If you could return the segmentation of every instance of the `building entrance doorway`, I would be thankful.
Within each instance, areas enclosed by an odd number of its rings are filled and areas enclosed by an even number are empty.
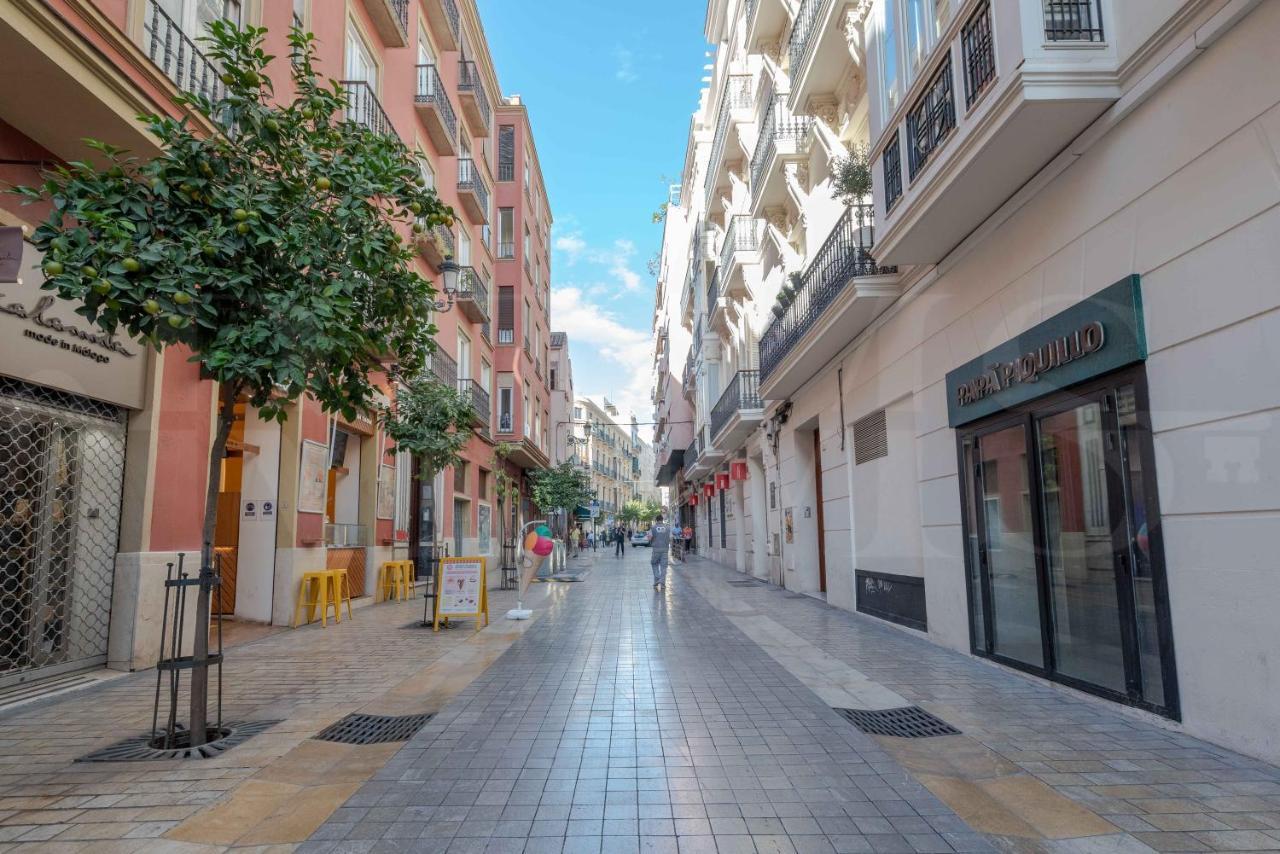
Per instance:
[[[1145,416],[1145,390],[1140,372],[1131,372],[1084,389],[1062,394],[996,417],[961,435],[973,642],[975,651],[1069,684],[1171,716],[1177,715],[1175,676],[1153,474],[1150,435]]]

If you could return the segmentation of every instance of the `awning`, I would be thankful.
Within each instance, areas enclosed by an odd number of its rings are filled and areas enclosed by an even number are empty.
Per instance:
[[[578,519],[591,519],[591,514],[589,508],[578,505],[574,512],[574,517]]]

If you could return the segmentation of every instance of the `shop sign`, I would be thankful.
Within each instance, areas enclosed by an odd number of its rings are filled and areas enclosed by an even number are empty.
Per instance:
[[[748,469],[746,460],[736,460],[730,463],[730,476],[733,481],[744,481],[748,479]]]
[[[715,486],[717,490],[722,492],[729,489],[730,485],[730,475],[727,473],[717,473],[715,477]]]
[[[712,483],[707,483],[703,485],[703,495],[708,498],[714,497],[715,493],[715,485]]]
[[[949,426],[958,426],[1147,358],[1139,276],[1131,275],[947,374]]]
[[[143,345],[104,331],[75,313],[78,304],[61,299],[51,292],[42,290],[41,254],[30,243],[19,241],[22,256],[14,282],[5,282],[4,270],[0,270],[0,340],[4,340],[5,355],[0,367],[4,374],[26,381],[139,410],[144,402],[147,350]],[[0,246],[0,267],[7,265],[14,249]]]

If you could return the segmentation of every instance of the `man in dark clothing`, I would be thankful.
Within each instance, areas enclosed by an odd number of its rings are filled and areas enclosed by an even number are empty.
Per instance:
[[[615,543],[616,543],[615,552],[615,556],[619,557],[623,556],[625,549],[625,529],[620,525],[614,529]]]
[[[650,531],[650,542],[652,554],[650,558],[655,590],[660,590],[664,587],[671,541],[671,528],[663,522],[663,518],[661,514],[656,516]]]

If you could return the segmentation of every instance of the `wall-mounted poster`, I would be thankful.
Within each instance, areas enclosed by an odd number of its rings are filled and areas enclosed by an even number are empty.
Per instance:
[[[487,594],[485,580],[485,559],[477,557],[447,557],[440,560],[440,585],[436,603],[434,627],[438,632],[440,620],[452,617],[476,617],[476,630],[482,628],[481,617],[485,626],[488,622]]]
[[[481,504],[478,508],[478,522],[477,526],[478,540],[478,550],[483,554],[487,554],[491,546],[491,506]]]
[[[393,466],[383,464],[379,467],[379,473],[376,516],[380,519],[395,519],[395,498],[396,474]]]
[[[304,513],[323,513],[325,509],[327,486],[326,476],[328,449],[326,445],[306,439],[302,444],[299,494],[297,511]]]
[[[794,542],[793,515],[792,508],[787,507],[784,511],[784,525],[785,541],[788,545]]]

